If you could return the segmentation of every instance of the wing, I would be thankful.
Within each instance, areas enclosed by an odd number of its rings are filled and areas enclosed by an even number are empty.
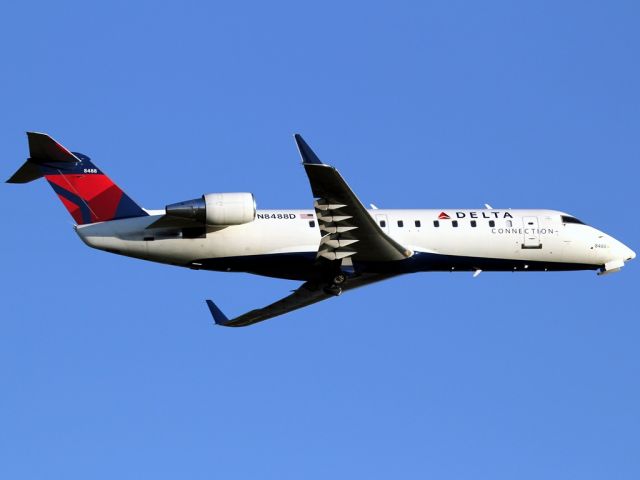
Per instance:
[[[251,311],[232,319],[228,318],[211,299],[206,302],[216,324],[228,327],[239,327],[248,326],[287,313],[336,296],[336,293],[329,292],[330,283],[305,282],[290,295],[262,308]],[[342,291],[350,290],[395,276],[391,274],[370,274],[349,279],[342,287]]]
[[[382,262],[403,260],[413,254],[410,250],[401,245],[384,233],[335,168],[322,163],[300,135],[296,134],[295,138],[315,199],[314,205],[319,226],[323,234],[317,254],[319,264],[324,262],[324,268],[329,272],[353,272],[353,262]],[[329,279],[323,283],[309,281],[303,284],[290,295],[260,309],[256,309],[232,319],[227,318],[214,302],[207,300],[207,304],[217,325],[236,327],[246,326],[290,312],[327,299],[340,294],[345,291],[389,278],[396,275],[387,273],[362,273],[351,276],[338,287]]]
[[[378,225],[335,168],[329,165],[322,163],[300,135],[296,133],[295,138],[315,199],[314,205],[320,228],[323,235],[317,256],[331,260],[339,260],[350,256],[354,262],[373,261],[378,262],[402,260],[412,255],[411,251],[398,243],[386,234]]]

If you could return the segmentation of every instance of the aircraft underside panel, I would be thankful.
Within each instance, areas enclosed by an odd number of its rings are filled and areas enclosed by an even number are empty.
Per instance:
[[[354,262],[355,273],[372,273],[403,274],[421,272],[444,271],[474,271],[478,270],[489,271],[558,271],[581,270],[597,270],[598,265],[511,259],[467,257],[420,252],[416,252],[410,259],[394,262]],[[315,252],[301,252],[280,254],[203,259],[194,261],[195,268],[215,271],[242,272],[277,278],[306,281],[318,279],[318,270],[314,267],[315,259]]]

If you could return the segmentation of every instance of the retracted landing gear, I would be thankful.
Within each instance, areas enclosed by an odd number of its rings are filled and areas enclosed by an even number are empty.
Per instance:
[[[324,288],[324,292],[330,295],[336,296],[340,296],[342,293],[342,288],[336,285],[331,285]]]
[[[325,293],[336,296],[340,296],[342,293],[342,286],[347,279],[346,275],[342,273],[337,273],[333,278],[331,283],[323,289]]]
[[[333,279],[333,284],[338,285],[339,285],[343,284],[346,280],[347,278],[345,274],[341,273],[339,274],[337,274]]]

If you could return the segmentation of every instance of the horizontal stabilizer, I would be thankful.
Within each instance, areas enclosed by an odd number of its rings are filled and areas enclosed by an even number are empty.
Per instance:
[[[28,160],[5,182],[16,184],[27,183],[38,179],[42,177],[43,175],[41,168],[37,165]]]
[[[45,176],[40,165],[55,163],[65,163],[74,164],[80,161],[74,154],[58,143],[47,134],[34,132],[27,132],[29,148],[29,157],[25,163],[7,181],[7,183],[27,183]]]

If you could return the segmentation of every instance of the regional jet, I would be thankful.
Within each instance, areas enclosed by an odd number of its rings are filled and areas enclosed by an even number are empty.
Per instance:
[[[303,282],[293,293],[267,306],[230,319],[210,300],[206,301],[216,324],[231,327],[247,326],[340,295],[346,291],[408,273],[438,271],[473,272],[474,277],[483,271],[535,272],[544,271],[598,270],[599,274],[617,272],[636,254],[621,242],[567,213],[553,210],[494,209],[487,205],[482,209],[367,209],[334,167],[322,162],[299,134],[294,136],[314,198],[313,209],[275,210],[257,210],[252,193],[209,193],[195,199],[167,205],[163,210],[149,210],[142,208],[105,175],[86,155],[68,150],[45,133],[28,132],[29,158],[7,183],[25,183],[44,177],[74,219],[76,232],[88,246],[116,254],[193,269],[248,273]]]

